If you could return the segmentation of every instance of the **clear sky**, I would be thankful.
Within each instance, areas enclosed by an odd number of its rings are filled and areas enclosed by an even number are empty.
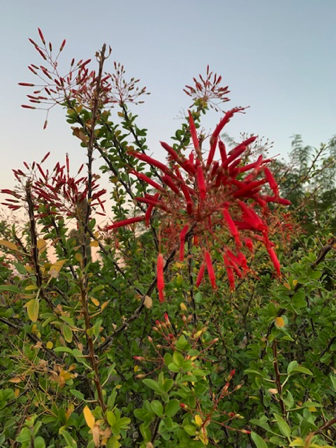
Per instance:
[[[89,59],[104,42],[112,46],[113,52],[106,68],[111,67],[114,60],[123,62],[129,76],[138,77],[151,93],[144,106],[135,106],[140,125],[149,129],[149,144],[154,155],[163,158],[158,140],[168,141],[180,123],[177,117],[182,108],[186,109],[191,101],[182,91],[185,84],[190,84],[192,77],[204,72],[208,63],[212,70],[222,75],[225,85],[229,85],[231,102],[224,107],[250,106],[246,114],[237,116],[227,125],[226,132],[237,138],[240,132],[248,132],[267,137],[275,142],[273,153],[284,155],[290,150],[290,136],[295,133],[302,134],[304,143],[318,147],[321,142],[327,142],[336,132],[336,25],[336,0],[328,0],[98,0],[94,1],[1,0],[0,34],[1,68],[0,99],[1,189],[13,186],[11,168],[21,168],[23,161],[40,160],[47,151],[52,151],[51,163],[64,159],[65,152],[69,152],[74,168],[85,158],[82,150],[65,122],[63,110],[54,110],[51,114],[47,130],[43,131],[44,112],[26,110],[19,107],[26,102],[27,89],[17,85],[19,81],[34,82],[34,76],[26,69],[29,63],[41,64],[41,60],[27,38],[38,39],[37,26],[42,29],[47,40],[58,46],[65,37],[67,42],[62,59],[65,69],[73,56],[77,59]],[[221,116],[212,112],[204,123],[204,127],[213,129]]]

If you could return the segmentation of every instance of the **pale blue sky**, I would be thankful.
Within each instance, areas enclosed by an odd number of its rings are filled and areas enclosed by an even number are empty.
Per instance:
[[[52,164],[69,152],[74,167],[79,165],[84,155],[64,119],[63,110],[54,110],[50,117],[48,129],[43,132],[44,112],[20,109],[20,104],[24,104],[27,90],[16,84],[21,81],[32,82],[34,78],[27,69],[28,63],[42,63],[27,37],[37,38],[37,26],[42,29],[47,40],[58,46],[64,37],[68,40],[62,59],[66,68],[72,57],[87,59],[105,42],[113,47],[113,52],[106,69],[116,60],[124,64],[129,77],[137,76],[152,94],[146,98],[146,104],[133,108],[140,116],[139,124],[149,129],[150,148],[157,157],[164,157],[157,141],[168,141],[180,123],[177,119],[180,110],[189,106],[190,100],[182,91],[184,85],[191,82],[192,77],[205,72],[206,65],[223,76],[224,85],[229,85],[231,102],[225,106],[250,105],[247,114],[234,117],[225,130],[234,137],[245,131],[267,137],[275,142],[273,153],[285,155],[290,149],[290,136],[296,133],[302,134],[304,143],[317,146],[336,134],[336,25],[336,0],[191,0],[129,0],[79,1],[17,0],[12,2],[2,0],[0,24],[1,90],[0,120],[1,174],[0,188],[11,187],[13,183],[10,169],[22,167],[22,161],[40,160],[47,151],[52,151]],[[213,128],[221,117],[213,111],[203,123],[206,128]]]

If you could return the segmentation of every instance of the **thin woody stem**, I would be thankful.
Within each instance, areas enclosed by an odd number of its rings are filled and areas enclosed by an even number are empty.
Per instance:
[[[99,54],[99,68],[96,83],[96,87],[93,107],[92,112],[92,119],[90,129],[90,136],[87,149],[87,153],[88,161],[87,165],[88,169],[88,186],[87,203],[83,228],[82,255],[82,274],[79,279],[80,295],[85,324],[86,333],[86,337],[91,365],[94,372],[94,382],[97,390],[98,400],[103,412],[107,409],[104,401],[102,385],[100,379],[98,365],[99,362],[96,355],[92,337],[89,331],[91,329],[91,325],[88,304],[88,274],[86,269],[88,264],[87,243],[87,238],[91,213],[92,184],[93,178],[92,170],[94,143],[95,137],[95,127],[97,120],[99,105],[99,98],[103,68],[105,58],[106,45],[104,44],[100,53]]]

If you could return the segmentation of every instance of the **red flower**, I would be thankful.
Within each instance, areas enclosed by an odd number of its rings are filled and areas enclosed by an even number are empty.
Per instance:
[[[184,247],[187,240],[193,238],[194,244],[199,247],[202,258],[195,286],[200,287],[206,266],[212,287],[216,289],[216,278],[210,254],[215,251],[222,253],[229,284],[232,290],[235,285],[235,275],[241,277],[249,271],[246,257],[243,252],[254,253],[253,240],[262,241],[278,274],[280,274],[280,265],[268,236],[269,230],[266,218],[269,212],[268,206],[270,202],[288,205],[289,201],[279,197],[279,190],[274,178],[266,164],[271,161],[260,156],[255,162],[244,165],[242,157],[252,143],[257,139],[252,135],[227,153],[224,143],[219,138],[223,128],[236,113],[243,112],[244,108],[238,107],[227,111],[215,129],[210,139],[210,148],[208,156],[204,159],[192,114],[189,112],[190,131],[193,148],[188,157],[176,152],[172,147],[165,143],[161,143],[169,157],[169,165],[158,161],[144,154],[132,151],[128,154],[162,171],[159,181],[155,181],[140,173],[131,170],[131,173],[143,180],[157,192],[153,195],[147,194],[143,197],[134,199],[148,205],[146,216],[123,221],[113,224],[114,228],[145,219],[148,226],[151,213],[154,208],[159,210],[161,222],[161,240],[167,249],[175,248],[179,241],[179,260],[184,260]],[[164,302],[163,255],[159,254],[157,267],[159,300]],[[264,190],[266,183],[270,186],[274,196],[268,196]],[[218,145],[220,155],[220,159],[214,161]],[[234,242],[233,246],[228,247],[233,238]]]

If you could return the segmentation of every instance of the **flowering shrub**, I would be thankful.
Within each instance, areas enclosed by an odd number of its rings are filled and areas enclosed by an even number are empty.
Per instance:
[[[140,104],[146,89],[137,87],[138,80],[126,81],[124,66],[115,62],[113,74],[103,72],[109,52],[105,45],[97,55],[98,69],[89,71],[90,60],[71,61],[67,75],[60,75],[58,58],[67,42],[63,41],[56,56],[52,46],[38,29],[41,45],[29,39],[47,66],[29,65],[30,72],[39,78],[39,84],[20,83],[35,89],[24,108],[43,108],[47,114],[56,104],[66,108],[68,121],[86,156],[85,162],[73,176],[68,154],[64,165],[57,163],[53,169],[46,168],[48,153],[40,163],[24,163],[25,170],[15,169],[16,188],[2,190],[4,205],[12,211],[20,210],[28,221],[18,224],[1,221],[0,310],[1,345],[0,446],[24,447],[178,447],[199,448],[206,446],[243,448],[288,447],[330,447],[335,435],[336,376],[334,371],[335,349],[334,259],[330,256],[336,244],[326,222],[319,220],[320,235],[304,235],[288,200],[281,197],[282,186],[271,159],[266,157],[255,136],[246,136],[240,144],[226,145],[221,134],[231,117],[246,110],[240,106],[224,112],[208,141],[199,130],[202,115],[212,108],[217,112],[228,99],[228,87],[221,87],[221,77],[209,71],[184,89],[192,101],[189,113],[173,137],[174,144],[161,143],[168,155],[166,164],[148,154],[145,129],[139,128],[129,105]],[[101,175],[108,175],[112,204],[111,214],[106,204],[107,191],[99,186],[99,176],[91,169],[94,155],[102,160]]]

